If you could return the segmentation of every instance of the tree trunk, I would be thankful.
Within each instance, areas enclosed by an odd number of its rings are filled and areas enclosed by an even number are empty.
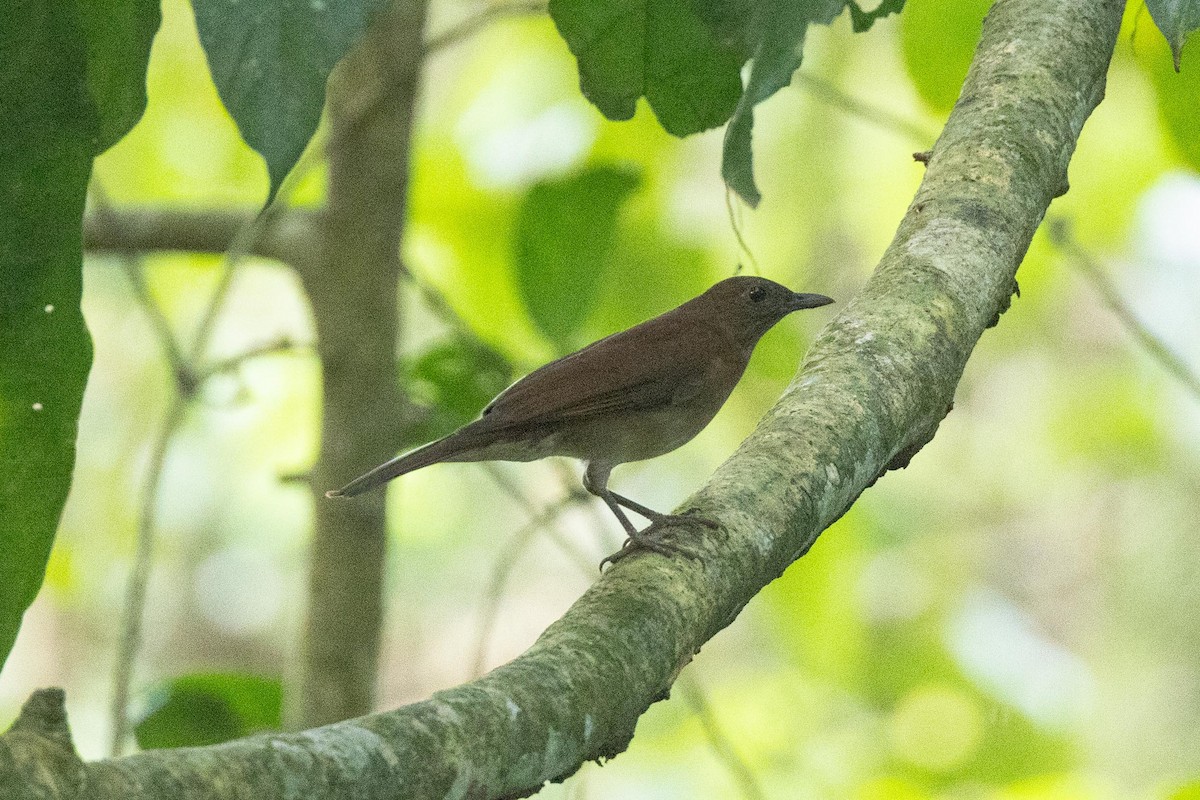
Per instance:
[[[323,494],[392,456],[400,443],[406,405],[397,376],[398,285],[401,272],[399,250],[404,228],[412,133],[423,53],[422,38],[427,0],[399,0],[391,11],[377,19],[368,34],[339,67],[330,84],[328,112],[331,123],[328,202],[323,220],[319,263],[300,272],[314,315],[323,381],[323,419],[320,453],[311,477],[315,508],[310,560],[309,599],[299,696],[289,710],[291,727],[307,728],[364,714],[372,709],[382,622],[382,582],[387,530],[384,491],[373,492],[351,502],[328,500]]]

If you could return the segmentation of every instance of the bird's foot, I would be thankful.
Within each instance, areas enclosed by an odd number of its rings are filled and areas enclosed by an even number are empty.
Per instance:
[[[670,515],[675,522],[684,524],[691,523],[698,524],[713,530],[720,528],[720,523],[714,520],[705,517],[697,516],[701,511],[697,508],[693,507],[686,510],[681,514],[677,515]]]
[[[700,558],[690,547],[680,543],[668,544],[659,538],[666,528],[692,524],[699,524],[711,529],[719,528],[719,523],[706,518],[695,516],[697,509],[690,509],[682,514],[655,514],[650,526],[639,532],[631,533],[620,549],[602,560],[599,565],[602,572],[606,564],[614,564],[618,561],[641,550],[649,550],[668,557],[678,554],[693,558]]]
[[[648,532],[657,527],[666,527],[693,524],[699,524],[711,529],[720,528],[719,523],[713,520],[698,516],[699,508],[690,508],[680,514],[666,514],[658,512],[645,513],[650,510],[638,509],[638,513],[650,520],[651,524],[643,533]]]
[[[613,564],[640,550],[649,550],[669,557],[675,552],[673,548],[651,537],[645,535],[645,532],[640,532],[635,536],[631,535],[623,544],[621,548],[603,559],[598,566],[602,572],[606,564]]]

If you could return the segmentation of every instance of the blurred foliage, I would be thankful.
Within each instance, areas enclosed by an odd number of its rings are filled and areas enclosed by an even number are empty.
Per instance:
[[[1181,787],[1170,795],[1170,800],[1200,800],[1200,782],[1195,782]]]
[[[1021,268],[1022,297],[978,346],[939,436],[902,472],[890,473],[696,657],[714,718],[769,797],[1024,800],[1191,799],[1200,772],[1200,585],[1193,578],[1200,513],[1200,408],[1127,335],[1079,271],[1040,235]],[[608,123],[579,95],[577,64],[548,19],[499,21],[457,47],[431,56],[416,150],[404,259],[417,281],[437,289],[460,321],[449,321],[407,282],[400,379],[429,412],[422,433],[432,438],[465,422],[513,378],[569,347],[636,323],[694,295],[741,264],[798,288],[849,300],[887,244],[921,176],[911,135],[794,87],[755,107],[755,162],[765,201],[738,219],[758,267],[738,249],[717,169],[723,145],[719,131],[675,140],[640,103],[627,123]],[[222,675],[273,674],[298,651],[310,495],[284,476],[303,474],[314,456],[321,398],[316,363],[303,357],[253,360],[204,395],[172,446],[158,503],[162,532],[139,674],[152,683],[160,732],[141,744],[237,735],[277,713],[277,683],[256,687]],[[121,585],[128,575],[146,451],[172,385],[149,327],[111,258],[88,259],[84,307],[98,350],[80,425],[79,465],[46,580],[0,680],[0,719],[6,722],[34,686],[65,685],[77,745],[86,758],[102,755]],[[1130,3],[1104,101],[1086,127],[1071,168],[1071,189],[1049,212],[1072,219],[1078,240],[1109,271],[1134,313],[1196,370],[1200,192],[1192,42],[1176,75],[1168,46],[1138,3]],[[394,531],[380,706],[421,699],[466,677],[491,576],[530,514],[567,492],[556,464],[501,465],[525,498],[519,503],[473,465],[445,465],[405,477],[388,496]],[[149,71],[150,104],[143,122],[97,162],[97,173],[117,205],[257,208],[263,168],[220,105],[186,3],[167,0]],[[804,68],[857,99],[935,130],[956,97],[988,3],[909,0],[901,16],[878,20],[870,37],[853,37],[848,15],[806,32]],[[542,797],[736,797],[737,786],[687,706],[673,700],[650,708],[629,750],[603,769],[592,765]],[[786,321],[765,339],[728,407],[694,443],[654,462],[617,471],[617,487],[657,508],[678,504],[727,456],[781,391],[822,320]],[[521,652],[591,581],[560,548],[610,552],[611,519],[571,510],[513,566],[488,649],[490,666]],[[275,340],[311,341],[312,325],[298,281],[282,266],[251,259],[240,273],[213,342],[216,357]],[[580,274],[578,216],[536,227],[540,300],[530,300],[516,242],[530,234],[530,206],[616,163],[638,174],[637,191],[615,189],[594,209],[614,232],[600,271]],[[148,286],[177,330],[192,329],[215,280],[217,258],[170,254],[145,259]],[[325,180],[321,167],[297,178],[297,204],[319,205]],[[435,2],[431,30],[450,28],[468,9]],[[217,678],[163,679],[199,670],[222,670]],[[53,478],[36,474],[33,491],[51,491]]]
[[[1166,128],[1184,160],[1194,169],[1200,169],[1200,40],[1191,41],[1183,50],[1191,57],[1177,71],[1173,70],[1169,52],[1161,36],[1149,24],[1137,27],[1134,40],[1142,69],[1150,76],[1155,88],[1158,110]]]
[[[483,407],[513,381],[512,367],[500,354],[482,343],[459,337],[454,339],[439,341],[407,362],[402,377],[412,399],[427,409],[430,417],[419,427],[414,443],[423,443],[445,435],[479,416]]]
[[[638,173],[632,169],[600,164],[566,178],[535,184],[525,195],[515,224],[513,266],[523,301],[535,324],[563,355],[587,343],[579,341],[578,328],[593,309],[600,288],[606,282],[620,211],[625,200],[639,185]]]
[[[914,86],[924,101],[936,112],[949,112],[957,99],[981,31],[983,20],[993,0],[909,0],[900,19],[900,40],[906,68]]]
[[[148,749],[213,745],[262,731],[281,728],[282,684],[279,679],[238,673],[211,673],[180,676],[148,691],[147,709],[136,724],[134,731],[139,748]]]

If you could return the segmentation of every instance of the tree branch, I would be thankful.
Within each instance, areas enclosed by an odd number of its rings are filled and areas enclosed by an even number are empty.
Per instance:
[[[612,757],[627,747],[641,713],[666,695],[679,672],[705,642],[733,620],[749,599],[797,559],[883,470],[930,438],[947,408],[973,346],[1008,304],[1018,266],[1051,200],[1065,187],[1067,166],[1083,123],[1103,95],[1105,73],[1121,20],[1121,0],[1001,0],[993,6],[959,102],[933,150],[924,181],[873,277],[815,342],[799,375],[758,428],[687,505],[722,523],[717,532],[680,531],[697,559],[638,554],[615,565],[521,657],[477,680],[403,708],[300,733],[257,736],[215,747],[152,752],[82,766],[90,798],[277,798],[286,791],[319,800],[353,794],[358,798],[520,797],[572,774],[585,761]],[[49,798],[70,796],[39,785]],[[9,734],[0,747],[18,747]],[[34,784],[34,772],[17,779]],[[15,779],[0,773],[0,786]]]
[[[857,98],[843,91],[836,85],[806,70],[796,72],[793,81],[794,85],[807,91],[815,98],[847,114],[911,140],[921,146],[925,146],[936,138],[936,134],[917,121],[904,117],[888,109]]]
[[[84,220],[84,247],[86,252],[123,254],[165,251],[222,254],[229,250],[239,232],[255,219],[254,211],[204,210],[111,207],[102,213],[88,213]],[[247,254],[274,259],[301,268],[312,261],[320,215],[314,211],[287,208],[275,214],[255,241],[249,244]]]
[[[1048,222],[1048,229],[1052,243],[1062,250],[1068,261],[1088,279],[1099,296],[1142,349],[1197,400],[1200,400],[1200,376],[1190,368],[1187,362],[1177,354],[1138,319],[1105,269],[1073,236],[1070,225],[1066,219],[1053,219]]]
[[[547,12],[547,2],[543,0],[510,0],[510,2],[500,3],[488,6],[481,11],[438,34],[430,37],[425,44],[426,55],[430,55],[454,45],[468,38],[497,20],[509,17],[543,14]]]

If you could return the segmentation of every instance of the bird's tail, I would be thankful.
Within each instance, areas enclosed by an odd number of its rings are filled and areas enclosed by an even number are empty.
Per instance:
[[[453,460],[471,450],[476,449],[489,443],[486,438],[466,431],[459,431],[392,459],[373,469],[340,488],[326,492],[326,496],[331,498],[356,496],[385,483],[399,476],[438,462]]]

